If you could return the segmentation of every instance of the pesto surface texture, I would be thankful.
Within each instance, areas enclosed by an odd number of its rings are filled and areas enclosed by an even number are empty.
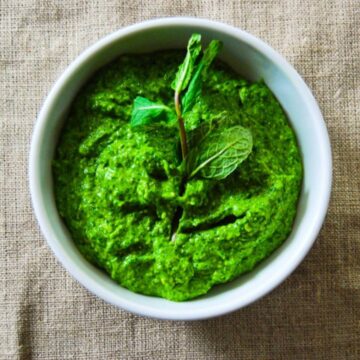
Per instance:
[[[80,92],[72,105],[58,144],[53,165],[55,193],[58,210],[81,253],[91,262],[108,273],[110,277],[121,285],[135,292],[180,301],[191,299],[206,293],[216,284],[225,283],[252,269],[285,241],[292,228],[302,181],[302,163],[295,136],[280,105],[264,82],[250,83],[243,79],[220,61],[216,61],[206,74],[201,99],[184,118],[186,130],[190,133],[204,123],[240,125],[250,130],[253,138],[252,152],[240,167],[223,180],[215,180],[194,177],[183,183],[178,128],[172,125],[159,123],[146,127],[130,127],[130,120],[134,100],[138,95],[173,107],[173,92],[170,85],[184,56],[183,51],[166,51],[152,54],[123,56],[99,71]],[[178,221],[176,238],[172,239],[174,221]]]

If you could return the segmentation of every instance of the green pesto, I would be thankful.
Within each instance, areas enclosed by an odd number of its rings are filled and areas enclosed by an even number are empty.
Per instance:
[[[202,122],[223,119],[251,130],[254,144],[252,153],[230,176],[220,181],[193,178],[186,183],[184,195],[180,196],[181,178],[181,158],[177,126],[160,125],[145,128],[131,128],[129,124],[133,101],[138,95],[173,107],[173,91],[170,85],[184,56],[182,51],[167,51],[154,54],[124,56],[100,70],[80,92],[72,106],[57,147],[53,168],[57,207],[79,250],[90,262],[103,269],[118,283],[135,292],[162,297],[176,301],[188,300],[208,292],[214,285],[227,282],[252,269],[284,242],[291,231],[302,181],[302,163],[295,136],[280,105],[264,82],[249,83],[218,60],[207,73],[201,100],[185,118],[187,131],[194,129]],[[183,210],[176,239],[171,241],[172,222],[176,211],[180,206]]]

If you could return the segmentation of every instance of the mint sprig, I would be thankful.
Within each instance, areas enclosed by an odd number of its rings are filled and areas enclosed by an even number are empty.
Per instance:
[[[209,125],[204,133],[203,128],[198,128],[198,136],[191,139],[190,149],[188,144],[183,115],[191,110],[201,97],[204,78],[208,69],[222,48],[222,42],[212,39],[199,61],[201,53],[201,34],[194,34],[190,37],[187,47],[187,52],[184,60],[180,65],[171,86],[174,91],[174,109],[140,96],[135,99],[130,123],[132,127],[151,124],[157,122],[171,122],[177,120],[183,160],[182,168],[186,169],[185,178],[189,179],[197,176],[208,179],[219,180],[226,178],[248,157],[252,150],[252,136],[249,130],[240,126],[220,127],[213,129]]]

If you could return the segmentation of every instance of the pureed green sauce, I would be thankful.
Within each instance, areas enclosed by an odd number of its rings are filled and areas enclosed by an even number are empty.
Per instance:
[[[177,127],[158,126],[145,131],[130,127],[129,122],[135,96],[141,96],[173,106],[173,92],[170,85],[184,56],[183,51],[167,51],[144,55],[123,56],[98,72],[80,92],[72,106],[57,147],[53,168],[57,207],[79,250],[90,262],[103,269],[118,283],[135,292],[162,297],[176,301],[188,300],[208,292],[214,285],[227,282],[252,269],[262,260],[271,254],[289,236],[295,216],[302,178],[302,163],[295,136],[280,105],[264,83],[249,83],[219,61],[212,65],[206,76],[201,100],[185,118],[186,128],[192,130],[204,122],[215,121],[224,117],[251,130],[253,141],[252,152],[236,171],[223,180],[210,180],[194,178],[187,181],[182,195],[181,186],[179,138]],[[173,222],[180,207],[182,211],[176,241],[171,241]]]

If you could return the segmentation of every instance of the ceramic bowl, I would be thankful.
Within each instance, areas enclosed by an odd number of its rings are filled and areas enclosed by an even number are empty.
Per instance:
[[[281,283],[298,266],[310,249],[316,239],[326,214],[331,189],[332,167],[331,152],[328,133],[318,106],[311,92],[301,77],[285,59],[264,42],[244,31],[222,23],[197,18],[163,18],[144,22],[123,28],[98,41],[75,59],[56,82],[46,99],[39,114],[34,130],[31,145],[29,169],[30,190],[34,210],[42,231],[55,255],[74,278],[99,297],[116,306],[141,315],[165,319],[193,320],[218,316],[241,308],[264,296]],[[291,234],[282,246],[252,271],[227,284],[216,286],[206,295],[193,300],[179,303],[133,293],[114,282],[103,272],[86,261],[77,249],[59,215],[54,200],[51,164],[57,140],[69,107],[80,88],[98,69],[122,54],[151,52],[156,50],[174,48],[185,48],[189,36],[195,32],[201,33],[205,42],[215,38],[225,43],[220,58],[249,80],[264,79],[283,107],[296,134],[304,165],[304,179],[295,222]]]

